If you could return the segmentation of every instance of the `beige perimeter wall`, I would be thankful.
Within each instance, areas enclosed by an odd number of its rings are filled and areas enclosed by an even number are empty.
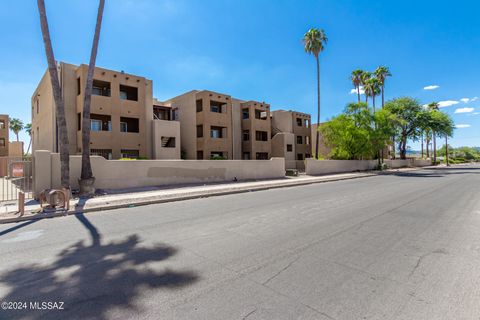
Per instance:
[[[279,178],[284,177],[285,173],[284,158],[273,158],[269,160],[146,160],[107,160],[99,156],[92,156],[91,160],[93,173],[96,179],[96,187],[102,189],[119,189],[136,187],[215,182],[232,181],[235,177],[239,180],[249,180]],[[36,195],[41,191],[48,188],[60,188],[60,163],[59,154],[46,151],[36,151],[35,156],[35,176],[34,191]],[[70,156],[70,183],[73,188],[78,188],[78,180],[81,168],[81,156]]]
[[[305,171],[307,175],[317,175],[337,173],[344,172],[361,171],[372,170],[377,166],[377,160],[318,160],[311,158],[305,159]]]

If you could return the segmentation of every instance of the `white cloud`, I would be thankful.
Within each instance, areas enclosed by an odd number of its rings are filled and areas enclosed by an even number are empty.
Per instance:
[[[454,126],[457,128],[468,128],[472,125],[468,124],[459,124]]]
[[[459,104],[459,101],[453,100],[448,100],[444,101],[439,101],[438,103],[440,108],[444,107],[448,107],[454,105]]]
[[[466,108],[457,108],[454,113],[469,113],[474,111],[474,108],[464,107]]]
[[[479,98],[477,97],[473,97],[471,100],[471,102],[477,101]]]
[[[425,90],[434,90],[439,88],[439,86],[437,85],[430,85],[423,88]]]
[[[361,90],[359,90],[361,95],[363,95],[365,93],[362,85],[361,87],[360,85],[359,89]],[[350,92],[350,94],[357,94],[357,89],[351,89]]]
[[[468,98],[463,98],[459,100],[462,101],[463,103],[467,103],[472,100]]]

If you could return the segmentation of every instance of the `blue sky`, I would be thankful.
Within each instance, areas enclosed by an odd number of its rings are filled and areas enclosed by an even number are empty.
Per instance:
[[[307,28],[324,28],[330,40],[321,56],[322,76],[322,122],[342,111],[346,103],[355,100],[349,78],[350,72],[357,68],[372,70],[379,65],[387,65],[393,74],[386,86],[386,98],[411,95],[424,103],[440,100],[459,127],[451,141],[454,146],[480,144],[480,94],[480,25],[478,18],[480,3],[476,1],[364,1],[360,0],[298,1],[253,0],[249,1],[107,0],[97,65],[144,76],[154,81],[154,95],[162,100],[192,89],[207,89],[229,94],[242,99],[254,99],[270,103],[273,109],[286,108],[311,113],[316,119],[315,59],[303,51],[301,39]],[[3,1],[0,7],[0,31],[3,46],[0,52],[0,112],[29,121],[30,97],[46,67],[36,1]],[[88,62],[98,0],[46,0],[52,38],[57,60],[78,64]],[[439,86],[433,90],[424,90],[429,86]]]

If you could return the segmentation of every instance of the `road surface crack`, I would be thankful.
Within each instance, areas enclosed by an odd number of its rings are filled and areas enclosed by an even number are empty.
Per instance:
[[[245,315],[242,319],[243,320],[247,319],[250,315],[254,314],[257,310],[258,309],[254,309],[254,310]]]
[[[269,278],[264,282],[261,284],[265,285],[272,280],[278,276],[292,266],[295,262],[299,260],[300,256],[297,257],[297,258],[292,261],[286,266],[280,270],[272,276]]]

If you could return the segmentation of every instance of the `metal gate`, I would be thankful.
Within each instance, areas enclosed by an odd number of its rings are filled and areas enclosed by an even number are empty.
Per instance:
[[[18,200],[19,192],[25,192],[25,199],[31,199],[33,196],[32,190],[33,182],[33,165],[32,158],[28,157],[0,157],[0,202],[4,202]]]

